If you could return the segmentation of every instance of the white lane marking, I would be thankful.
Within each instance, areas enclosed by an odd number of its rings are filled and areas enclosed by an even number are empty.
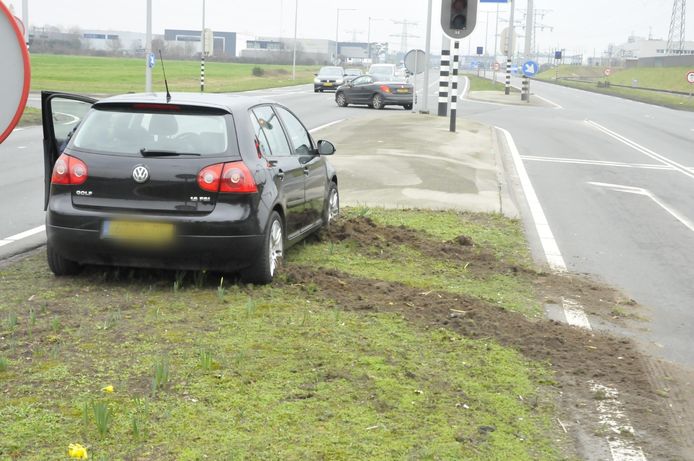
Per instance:
[[[515,167],[531,213],[544,252],[548,263],[551,269],[561,272],[565,272],[567,268],[547,220],[536,193],[525,168],[519,152],[511,135],[507,130],[497,127],[504,135],[512,156]]]
[[[661,162],[674,168],[690,178],[694,179],[694,174],[686,167],[633,141],[591,120],[586,120],[586,123],[613,138],[651,158]]]
[[[566,271],[566,266],[560,252],[528,175],[520,155],[511,135],[507,130],[497,127],[504,135],[512,155],[515,167],[535,223],[549,266],[560,271]],[[601,385],[601,389],[606,389],[613,398],[609,405],[598,405],[598,409],[600,421],[612,429],[616,428],[617,434],[606,438],[613,461],[647,461],[640,447],[634,446],[631,440],[626,439],[620,429],[627,430],[633,435],[634,431],[626,415],[621,409],[622,405],[617,399],[617,391]],[[562,305],[567,322],[571,325],[589,330],[592,329],[589,321],[582,306],[575,301],[568,299],[562,299]],[[591,386],[598,385],[591,382]]]
[[[614,191],[644,196],[648,197],[668,213],[691,231],[694,232],[694,223],[661,200],[649,190],[636,187],[597,182],[589,182],[588,184],[609,189]]]
[[[4,239],[0,240],[0,247],[10,244],[23,239],[45,231],[45,224],[32,229],[13,235]]]
[[[22,131],[25,129],[23,128],[15,128],[11,131],[14,132]]]
[[[316,127],[308,131],[311,133],[313,133],[329,127],[340,123],[344,121],[344,119],[340,119],[340,120],[335,121]]]
[[[595,160],[590,160],[567,158],[533,156],[525,156],[521,156],[522,160],[556,163],[578,164],[596,166],[607,166],[629,168],[648,169],[659,170],[674,171],[673,167],[667,165],[657,164],[632,164],[620,162],[616,162]]]
[[[563,106],[560,105],[552,101],[547,98],[534,93],[531,93],[531,95],[543,100],[554,107],[556,109],[563,109]]]
[[[628,437],[633,437],[634,430],[630,422],[623,409],[623,405],[618,399],[618,391],[613,388],[589,381],[592,391],[599,395],[600,399],[597,404],[598,411],[600,420],[606,428],[614,434],[607,437],[608,444],[612,457],[614,461],[646,461],[646,458],[641,449],[628,442]]]
[[[28,147],[26,146],[18,146],[17,149],[25,149]]]

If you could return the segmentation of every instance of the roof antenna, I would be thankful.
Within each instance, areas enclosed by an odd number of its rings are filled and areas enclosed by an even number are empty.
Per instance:
[[[166,90],[166,99],[167,103],[169,103],[171,99],[171,94],[170,94],[167,80],[165,71],[164,62],[162,54],[161,49],[158,50],[160,56],[160,60],[162,64],[162,68]]]

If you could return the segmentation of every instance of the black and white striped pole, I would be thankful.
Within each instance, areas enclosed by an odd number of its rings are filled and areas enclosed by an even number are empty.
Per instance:
[[[449,75],[450,77],[450,39],[444,35],[442,42],[441,62],[440,71],[439,89],[438,112],[438,116],[445,117],[448,113]]]
[[[205,82],[205,56],[206,52],[205,45],[206,36],[205,25],[205,0],[203,0],[202,5],[202,20],[201,43],[201,54],[200,77],[200,90],[202,94],[204,92]]]
[[[458,75],[460,54],[459,50],[460,46],[460,40],[454,40],[452,70],[451,75],[451,101],[450,132],[456,133],[457,102],[458,100]]]
[[[523,101],[530,102],[530,83],[529,78],[524,76],[522,80],[522,85],[521,100]]]

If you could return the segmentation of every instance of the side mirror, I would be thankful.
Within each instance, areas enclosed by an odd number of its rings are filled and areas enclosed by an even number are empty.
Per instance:
[[[318,154],[321,155],[333,155],[336,151],[335,147],[331,142],[323,140],[319,140],[318,143]]]

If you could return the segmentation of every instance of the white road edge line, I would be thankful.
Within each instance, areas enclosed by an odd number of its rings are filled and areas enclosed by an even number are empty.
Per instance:
[[[45,231],[45,225],[42,225],[35,228],[13,235],[0,240],[0,247],[16,242],[23,239]]]
[[[536,193],[525,168],[519,152],[511,135],[507,130],[497,127],[500,132],[504,134],[508,146],[523,190],[544,252],[548,263],[551,269],[561,272],[566,272],[567,268],[547,220]]]
[[[14,132],[22,131],[25,129],[23,128],[15,128],[11,131]]]
[[[589,160],[569,158],[553,157],[529,156],[523,155],[520,157],[524,160],[541,162],[556,163],[577,164],[593,166],[607,166],[629,168],[647,169],[673,171],[676,169],[672,166],[659,164],[628,163],[609,161]]]
[[[686,167],[633,141],[603,126],[596,122],[590,120],[586,120],[586,123],[613,138],[651,158],[661,162],[662,163],[670,166],[678,170],[685,175],[693,179],[694,179],[694,174]]]
[[[605,183],[597,182],[587,182],[590,185],[607,188],[619,192],[645,196],[649,198],[669,214],[691,231],[694,232],[694,223],[661,200],[650,191],[642,188]]]
[[[599,390],[610,397],[610,401],[597,405],[600,421],[617,435],[606,438],[611,455],[613,461],[647,461],[640,447],[633,446],[630,440],[620,437],[622,429],[633,434],[634,430],[622,408],[622,404],[617,399],[618,393],[616,389],[600,385],[592,381],[588,383],[594,391]],[[529,207],[549,266],[558,271],[563,272],[567,270],[564,260],[554,238],[541,205],[522,161],[521,156],[510,133],[502,128],[496,127],[505,137],[514,162],[515,167]],[[568,299],[562,299],[562,305],[567,322],[571,325],[589,330],[592,328],[583,308],[578,302]]]
[[[329,127],[335,125],[344,121],[344,119],[340,119],[340,120],[335,121],[316,127],[308,131],[311,133],[313,133]]]

